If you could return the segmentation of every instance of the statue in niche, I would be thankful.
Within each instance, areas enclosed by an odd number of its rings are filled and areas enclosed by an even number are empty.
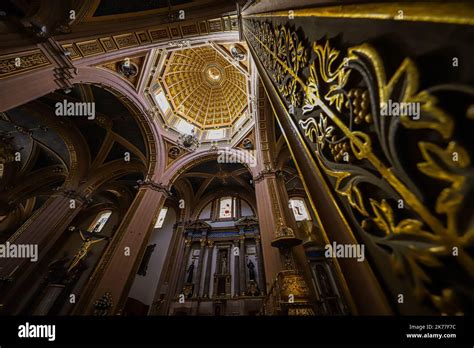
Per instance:
[[[251,280],[255,281],[255,266],[251,259],[250,259],[247,265],[249,272],[249,280]]]
[[[187,271],[188,275],[186,283],[192,283],[193,279],[193,275],[195,266],[195,260],[193,260],[191,265],[189,267]]]
[[[221,274],[223,274],[227,273],[227,257],[226,253],[224,253],[222,254],[221,263]]]

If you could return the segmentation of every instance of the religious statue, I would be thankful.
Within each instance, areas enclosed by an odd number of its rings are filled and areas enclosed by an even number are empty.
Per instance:
[[[186,282],[188,283],[192,283],[193,280],[194,266],[195,268],[194,261],[195,263],[194,259],[192,263],[189,267],[187,271],[188,275],[187,280]]]
[[[227,273],[227,258],[226,254],[223,254],[223,257],[221,259],[221,274],[223,274]]]
[[[249,280],[255,280],[255,266],[251,259],[249,261],[247,265],[247,266],[249,270]]]
[[[107,239],[107,237],[105,237],[94,239],[93,235],[89,232],[84,237],[84,233],[80,230],[80,235],[83,242],[79,250],[76,254],[71,262],[67,271],[69,272],[75,268],[83,259],[85,259],[88,254],[91,247],[95,244],[100,242],[105,239]]]

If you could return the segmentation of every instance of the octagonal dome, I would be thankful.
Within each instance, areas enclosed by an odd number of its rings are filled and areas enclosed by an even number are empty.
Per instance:
[[[247,87],[245,75],[211,46],[188,48],[171,53],[162,77],[163,84],[174,112],[185,120],[201,129],[213,129],[232,126],[233,122],[242,115],[247,105]]]

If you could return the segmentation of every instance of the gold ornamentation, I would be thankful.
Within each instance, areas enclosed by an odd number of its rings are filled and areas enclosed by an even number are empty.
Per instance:
[[[105,52],[103,48],[98,40],[90,40],[88,41],[87,41],[76,43],[76,45],[81,53],[84,57],[89,56],[100,54]]]
[[[247,94],[246,77],[241,71],[231,64],[211,45],[194,48],[186,48],[172,52],[168,60],[162,77],[164,89],[172,108],[178,116],[201,129],[211,130],[220,127],[230,127],[240,117],[247,107]]]
[[[301,273],[293,270],[286,270],[278,273],[277,277],[269,290],[268,294],[265,299],[263,311],[265,315],[315,315],[313,305],[310,300],[310,291]]]
[[[254,20],[246,20],[244,34],[281,94],[289,106],[298,107],[302,97],[301,112],[297,110],[288,114],[297,119],[304,135],[315,147],[314,157],[327,175],[334,178],[334,190],[346,199],[366,233],[370,233],[376,244],[382,245],[390,250],[394,269],[404,269],[401,275],[410,277],[417,298],[421,301],[428,297],[442,313],[459,313],[455,306],[455,295],[451,289],[428,287],[429,280],[424,269],[443,266],[440,256],[449,257],[454,247],[459,248],[459,255],[453,258],[470,277],[474,279],[474,261],[467,251],[474,243],[474,229],[459,230],[460,212],[466,202],[465,192],[472,186],[467,179],[470,163],[469,155],[462,145],[453,140],[454,123],[452,117],[438,106],[436,97],[425,91],[418,91],[418,70],[413,62],[406,57],[390,79],[386,76],[383,62],[374,48],[367,44],[349,48],[345,57],[327,42],[312,42],[312,52],[307,54],[305,40],[287,25],[273,27],[270,23]],[[421,129],[440,134],[440,145],[433,141],[418,141],[419,157],[424,159],[414,169],[444,185],[438,193],[434,209],[426,205],[422,194],[423,186],[408,175],[406,169],[412,163],[403,163],[396,151],[395,131],[402,127],[409,132]],[[420,106],[420,118],[416,119],[403,115],[396,121],[383,118],[380,111],[382,105],[393,100],[399,103],[413,103]],[[366,196],[363,185],[371,185],[388,198],[381,200]],[[392,201],[404,203],[402,209],[409,218],[397,219],[391,206]],[[347,161],[339,161],[344,152],[349,156]],[[381,105],[372,105],[371,100],[377,100]],[[328,151],[332,153],[333,161],[328,156]],[[355,84],[352,80],[364,82]]]
[[[170,35],[168,29],[166,28],[158,28],[160,29],[155,29],[149,30],[149,33],[151,38],[153,42],[162,41],[169,39],[170,39]]]
[[[111,37],[107,37],[103,38],[100,38],[100,41],[107,52],[114,51],[118,49],[114,41]]]
[[[369,94],[368,90],[364,90],[360,88],[354,88],[348,91],[348,99],[345,104],[345,107],[348,109],[352,108],[354,116],[354,121],[357,125],[363,122],[372,123],[372,117],[370,113],[370,103]]]
[[[415,1],[411,2],[405,2],[353,4],[342,4],[335,6],[320,6],[312,8],[297,9],[293,10],[293,16],[298,17],[344,18],[355,19],[362,19],[389,20],[424,22],[446,23],[474,25],[474,11],[468,2],[464,3],[441,2],[437,2],[435,7],[431,3]],[[244,18],[273,17],[288,17],[288,11],[281,11],[261,13],[253,15],[244,16]],[[400,9],[403,9],[403,16],[400,16]]]
[[[194,24],[183,25],[181,26],[181,30],[183,34],[183,37],[199,35],[199,33],[198,28],[196,23],[192,23]]]
[[[136,34],[141,45],[142,44],[149,44],[151,41],[147,33],[148,32],[142,31],[138,32],[136,32]]]
[[[90,250],[93,245],[100,242],[106,238],[101,238],[95,239],[94,240],[92,236],[89,236],[85,237],[81,230],[80,232],[80,236],[82,240],[83,241],[81,246],[77,253],[75,255],[69,266],[67,271],[70,272],[83,260],[86,258]]]
[[[216,19],[208,20],[209,32],[218,32],[223,31],[222,21],[219,17],[219,19]]]
[[[139,44],[137,38],[134,33],[128,33],[126,34],[125,34],[113,36],[113,38],[117,45],[119,49],[125,48],[138,46]]]
[[[82,57],[77,48],[72,44],[64,44],[66,45],[62,45],[62,47],[65,51],[69,52],[70,56],[69,56],[72,60],[77,59]]]
[[[21,52],[11,54],[3,56],[0,56],[0,79],[10,76],[26,72],[50,65],[51,63],[44,53],[40,49],[31,51]]]

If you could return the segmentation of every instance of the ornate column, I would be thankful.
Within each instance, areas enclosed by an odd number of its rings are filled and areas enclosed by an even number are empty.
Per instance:
[[[196,274],[196,278],[193,297],[199,297],[200,293],[201,277],[204,260],[204,252],[207,241],[206,237],[202,237],[200,240],[200,249],[199,260],[198,269]]]
[[[239,262],[240,284],[240,293],[241,295],[245,295],[246,289],[246,284],[245,253],[245,237],[242,232],[239,238]]]
[[[267,45],[263,45],[256,39],[265,36],[264,32],[273,33],[265,43],[278,42],[279,38],[273,41],[275,35],[280,35],[283,31],[277,32],[272,24],[264,24],[259,20],[244,19],[244,34],[261,80],[258,94],[264,96],[263,107],[265,112],[274,113],[282,130],[291,153],[295,161],[313,210],[317,218],[321,220],[323,233],[331,235],[325,239],[329,242],[357,245],[358,242],[353,233],[353,229],[339,207],[333,193],[327,183],[328,178],[323,175],[324,169],[317,165],[318,159],[313,158],[311,154],[317,154],[316,145],[317,140],[315,123],[307,123],[312,120],[307,116],[310,105],[304,115],[298,99],[304,100],[304,96],[297,93],[290,93],[284,96],[280,95],[278,88],[282,88],[280,83],[272,81],[273,71],[269,71],[274,58],[271,53],[267,55],[271,48]],[[345,298],[350,305],[353,313],[361,312],[367,314],[387,314],[391,311],[380,285],[367,261],[359,262],[349,259],[336,259],[335,263],[338,270],[343,269],[339,273]],[[308,89],[303,91],[311,91],[311,95],[306,92],[307,101],[315,111],[322,107],[325,112],[333,112],[324,105],[319,105],[325,98],[316,97],[317,91],[311,90],[313,84],[317,90],[319,85],[310,81],[318,81],[316,76],[302,78],[304,65],[299,62],[295,65],[298,71],[291,76],[297,76],[307,82]],[[262,251],[266,254],[267,244],[264,231],[262,231]],[[285,75],[289,72],[279,63],[277,67]],[[366,300],[368,295],[375,300],[369,306]],[[336,126],[327,127],[331,122],[323,124],[327,131]],[[303,138],[311,142],[312,152]],[[347,282],[350,282],[353,292],[349,292]],[[315,66],[319,66],[323,63],[315,61]],[[310,55],[311,46],[305,51]],[[299,41],[291,44],[298,46]],[[287,81],[285,76],[280,81]],[[338,183],[343,179],[339,176]],[[265,62],[263,57],[269,57]],[[328,145],[325,151],[330,151]],[[354,193],[347,196],[352,198]],[[314,112],[317,116],[322,114]],[[267,274],[267,261],[265,266]],[[318,57],[317,53],[312,56]],[[333,119],[329,116],[327,120]],[[354,202],[352,206],[358,205]],[[357,305],[354,304],[353,297]]]
[[[207,250],[208,250],[205,279],[203,295],[204,298],[208,298],[209,296],[210,283],[211,279],[212,260],[214,249],[214,242],[210,240],[208,240]]]

